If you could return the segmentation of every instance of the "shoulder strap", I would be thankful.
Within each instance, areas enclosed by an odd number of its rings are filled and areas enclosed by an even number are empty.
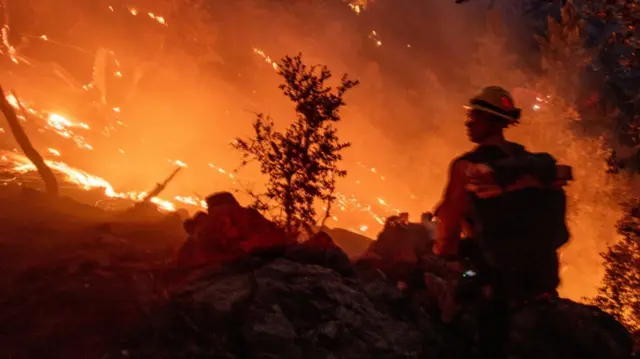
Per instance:
[[[515,157],[517,157],[530,154],[530,152],[522,145],[517,143],[511,142],[509,142],[509,146],[512,153],[511,154]]]
[[[473,150],[465,153],[455,160],[465,160],[474,163],[484,163],[516,157],[515,158],[530,154],[525,147],[517,143],[512,142],[508,142],[507,145],[509,152],[507,152],[498,146],[488,145],[482,145],[478,146]]]

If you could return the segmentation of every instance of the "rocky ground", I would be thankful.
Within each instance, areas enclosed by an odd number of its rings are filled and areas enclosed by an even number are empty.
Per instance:
[[[25,194],[0,198],[0,281],[4,290],[0,292],[0,358],[336,358],[474,358],[476,328],[471,313],[462,314],[451,324],[442,323],[434,302],[422,289],[401,290],[372,269],[354,265],[343,251],[326,239],[262,249],[223,263],[206,263],[193,268],[176,267],[170,260],[185,237],[180,219],[175,216],[107,213],[69,200],[48,200],[40,196]],[[531,304],[517,312],[511,326],[508,348],[512,358],[631,358],[631,342],[627,332],[609,316],[595,308],[560,299]]]

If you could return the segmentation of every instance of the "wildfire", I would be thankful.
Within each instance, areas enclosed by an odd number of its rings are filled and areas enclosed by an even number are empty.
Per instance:
[[[177,166],[185,168],[188,167],[186,163],[185,163],[180,160],[167,160],[171,163]]]
[[[140,201],[146,196],[146,192],[116,192],[111,184],[106,180],[102,178],[88,173],[82,170],[74,168],[63,162],[48,160],[44,161],[49,167],[58,172],[64,174],[66,180],[86,190],[103,189],[105,196],[112,198],[131,199],[129,200]],[[12,171],[19,173],[26,173],[37,169],[26,157],[16,154],[10,153],[2,156],[2,161],[10,161],[13,166]],[[150,201],[156,204],[162,209],[168,211],[175,211],[176,207],[172,202],[154,197]],[[52,149],[48,150],[53,153],[58,151]]]
[[[6,97],[7,100],[10,105],[16,109],[18,109],[20,108],[20,104],[17,98],[12,94],[7,94]]]
[[[73,140],[79,148],[84,148],[90,150],[94,149],[85,139],[84,137],[76,134],[70,129],[75,128],[82,128],[86,130],[90,129],[89,125],[82,123],[75,123],[64,117],[58,114],[54,113],[49,113],[47,120],[47,127],[52,129],[61,136],[65,138],[69,138]]]
[[[162,25],[166,26],[168,25],[166,19],[162,16],[156,14],[152,12],[147,12],[146,15],[150,18],[154,20],[158,23]],[[133,16],[138,16],[140,13],[138,9],[134,7],[129,7],[127,12]],[[108,8],[111,12],[115,12],[115,8],[109,4]]]
[[[78,122],[74,122],[59,114],[51,112],[39,111],[30,106],[24,101],[19,99],[13,94],[7,94],[6,97],[8,103],[18,111],[23,110],[27,114],[39,119],[45,119],[45,123],[44,127],[55,132],[62,137],[73,140],[78,148],[92,150],[93,146],[88,143],[84,136],[76,134],[73,130],[74,128],[86,130],[90,129],[89,124]],[[26,121],[26,119],[23,113],[19,112],[18,116],[21,120]]]
[[[367,0],[351,0],[353,1],[349,1],[347,5],[348,5],[350,9],[359,15],[366,9],[367,4]]]
[[[9,26],[6,24],[2,27],[1,32],[2,40],[4,47],[6,50],[6,54],[15,64],[19,64],[19,59],[17,55],[17,52],[13,45],[9,42]]]
[[[542,109],[542,105],[548,103],[551,98],[551,96],[541,97],[543,96],[536,96],[536,103],[534,103],[531,107],[533,111],[538,111]]]
[[[17,110],[20,120],[41,122],[36,124],[66,139],[72,140],[78,148],[92,150],[94,146],[90,145],[84,135],[89,136],[93,129],[89,124],[74,120],[71,116],[44,109],[39,109],[27,101],[12,94],[7,94],[7,101]],[[59,160],[63,157],[61,152],[53,148],[46,149],[56,160],[44,160],[53,170],[63,175],[65,180],[85,190],[103,190],[105,197],[141,201],[148,193],[134,191],[122,192],[116,191],[110,182],[103,178],[73,167]],[[345,213],[360,214],[370,218],[373,224],[383,225],[385,217],[401,212],[379,197],[370,203],[358,199],[356,194],[335,193],[336,200],[333,208]],[[206,210],[206,202],[199,197],[178,195],[170,199],[151,198],[150,201],[166,211],[175,211],[178,205],[184,205]],[[15,153],[6,153],[0,159],[16,173],[34,172],[35,166],[25,157]],[[8,57],[15,63],[29,63],[20,58],[16,50],[8,41],[9,28],[5,26],[2,30],[2,40],[6,50],[3,54]],[[167,22],[165,18],[152,12],[145,12],[133,7],[128,7],[125,12],[132,16],[147,17],[167,27]],[[211,163],[209,167],[236,185],[237,179],[233,172]],[[275,70],[279,70],[278,63],[259,48],[252,48],[253,52],[259,56]],[[348,1],[348,5],[357,15],[366,9],[367,0]],[[369,167],[359,163],[370,175],[385,181],[385,179],[375,167]],[[374,226],[360,222],[357,228],[351,229],[365,233],[371,231]],[[378,47],[383,45],[376,31],[372,31],[370,37]],[[169,162],[175,166],[188,167],[186,163],[180,160],[170,158]],[[123,78],[126,74],[118,70],[110,73],[117,78]],[[97,86],[93,82],[82,86],[87,92]],[[47,35],[36,36],[42,41],[50,41]],[[339,222],[338,216],[332,215],[329,220]],[[97,130],[108,135],[109,128]],[[124,156],[125,150],[120,148],[116,151]],[[114,107],[113,112],[120,113],[120,107]],[[116,8],[108,6],[109,11],[116,12]],[[117,121],[118,125],[125,126],[122,122]],[[360,184],[360,180],[356,180],[355,184]]]
[[[368,37],[369,37],[369,39],[373,40],[376,46],[378,47],[382,46],[382,42],[379,38],[379,37],[378,33],[374,30],[372,30]]]
[[[60,158],[61,154],[58,150],[52,148],[48,148],[48,151],[53,155]]]
[[[278,64],[274,61],[261,50],[254,47],[253,52],[256,54],[261,57],[268,63],[273,67],[273,69],[277,71],[278,69]]]
[[[355,13],[360,14],[362,10],[360,6],[360,5],[352,3],[351,3],[348,5]]]
[[[159,23],[163,25],[166,25],[166,21],[165,21],[164,17],[156,15],[150,12],[149,11],[148,16],[151,18],[155,20]]]
[[[203,208],[207,208],[206,202],[200,198],[192,197],[175,196],[174,199],[179,202],[185,204],[193,206],[195,206]]]
[[[73,183],[86,190],[102,189],[106,197],[140,201],[146,196],[146,192],[131,191],[127,192],[119,192],[105,179],[88,173],[80,169],[74,168],[63,162],[46,160],[47,165],[56,171],[63,174],[68,182]],[[385,214],[379,215],[374,209],[374,205],[361,202],[354,194],[348,195],[336,192],[336,207],[343,212],[359,212],[369,215],[376,223],[383,225],[385,216],[401,213],[399,209],[394,208],[381,198],[377,198],[377,205]],[[47,118],[46,126],[53,129],[62,137],[78,139],[82,137],[76,135],[69,129],[74,128],[91,129],[89,125],[72,121],[60,115],[50,112]],[[189,196],[175,196],[172,200],[168,200],[154,197],[150,201],[166,211],[175,211],[177,206],[174,202],[206,210],[206,202],[200,198]],[[18,173],[24,173],[34,171],[35,167],[26,157],[13,153],[2,156],[2,162],[11,162],[13,170]],[[235,184],[236,179],[233,173],[210,162],[207,166],[227,177]],[[22,102],[12,95],[8,95],[7,99],[15,108],[20,108]],[[171,164],[182,167],[189,167],[186,163],[180,160],[169,160]],[[370,230],[370,226],[362,224],[356,230],[365,233]],[[61,157],[61,153],[56,149],[48,148],[48,152],[57,157]],[[373,167],[366,170],[373,174],[378,176],[378,170]],[[329,218],[335,222],[340,221],[336,215]],[[85,148],[91,149],[90,145],[85,143]],[[119,149],[118,152],[125,154],[124,149]],[[384,175],[378,178],[384,181]],[[360,161],[358,165],[365,167]],[[31,110],[30,112],[37,113],[37,111]]]

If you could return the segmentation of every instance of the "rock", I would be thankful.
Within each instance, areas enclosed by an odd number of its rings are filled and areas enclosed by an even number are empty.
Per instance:
[[[610,316],[596,307],[576,303],[566,299],[551,299],[532,303],[516,312],[512,320],[508,350],[512,357],[525,359],[532,358],[595,358],[630,359],[633,346],[633,340],[625,328]]]
[[[351,258],[359,256],[364,253],[371,243],[372,239],[363,235],[340,228],[322,228],[328,234],[329,234],[336,244],[338,246]]]
[[[266,310],[259,310],[252,308],[247,314],[248,319],[243,328],[243,334],[247,342],[248,350],[252,353],[254,357],[265,358],[302,358],[302,352],[300,348],[293,344],[297,338],[297,334],[295,329],[292,324],[283,313],[282,309],[277,304],[272,306],[270,311]]]
[[[426,332],[434,336],[425,339],[423,329],[416,324],[415,318],[426,316],[418,311],[409,315],[415,322],[402,320],[398,315],[381,311],[371,298],[376,296],[375,291],[366,291],[356,279],[344,277],[334,270],[317,265],[300,263],[284,258],[265,262],[259,268],[250,270],[245,266],[236,267],[234,272],[228,267],[217,274],[196,279],[189,289],[174,295],[167,306],[154,315],[152,328],[143,325],[125,346],[131,358],[148,358],[152,347],[156,357],[184,358],[201,357],[199,353],[217,353],[212,357],[239,358],[417,358],[428,352],[430,358],[444,358],[444,341],[433,328]],[[139,333],[155,333],[157,340]],[[438,326],[427,319],[422,322]],[[426,348],[425,343],[434,344]]]
[[[407,281],[408,288],[401,291],[393,279],[371,267],[372,276],[364,275],[360,267],[356,273],[345,253],[336,246],[331,237],[322,233],[301,244],[266,240],[268,244],[220,261],[207,262],[195,268],[168,267],[161,264],[166,254],[158,244],[176,224],[169,226],[161,222],[132,224],[114,223],[114,232],[126,239],[123,243],[88,240],[100,234],[94,228],[105,219],[97,217],[79,231],[73,229],[77,224],[60,227],[59,218],[34,232],[40,221],[16,227],[15,234],[27,231],[28,237],[15,237],[2,257],[6,270],[0,272],[4,290],[0,292],[0,358],[58,358],[160,358],[183,359],[303,358],[308,359],[393,358],[478,358],[476,336],[487,331],[476,324],[480,311],[471,305],[449,324],[442,324],[437,304],[427,290]],[[506,344],[510,358],[522,359],[537,358],[631,358],[632,346],[629,333],[610,316],[595,308],[561,299],[545,299],[526,304],[513,315]],[[207,223],[223,217],[235,226],[234,215],[248,220],[238,227],[217,227],[224,231],[211,237],[236,233],[233,239],[246,238],[244,233],[256,233],[257,241],[270,231],[256,231],[243,208],[217,206],[219,217],[206,213]],[[424,268],[411,266],[412,274],[427,271],[441,279],[448,277],[446,265],[423,259]],[[201,237],[196,224],[193,234],[196,245]],[[3,229],[16,224],[16,220],[7,220]],[[270,223],[260,216],[257,220],[269,228]],[[396,265],[379,257],[382,264]]]
[[[301,263],[318,265],[332,269],[344,276],[355,276],[355,271],[349,258],[345,252],[335,244],[330,236],[324,232],[319,232],[310,239],[306,241],[289,248],[285,254],[285,257]]]
[[[414,277],[419,268],[418,264],[416,263],[400,261],[396,261],[376,255],[376,253],[367,253],[357,260],[354,265],[360,276],[371,279],[376,278],[384,278],[390,282],[395,283],[402,281],[406,281]]]
[[[137,341],[128,341],[125,347],[131,358],[163,357],[178,358],[206,357],[237,358],[478,358],[476,336],[482,329],[477,326],[475,309],[470,307],[448,325],[442,323],[427,292],[419,290],[401,291],[392,283],[379,278],[365,279],[343,275],[325,263],[313,263],[305,255],[295,256],[291,253],[308,253],[313,248],[332,248],[327,236],[321,235],[312,242],[281,251],[260,252],[224,266],[217,270],[205,271],[192,278],[187,288],[171,295],[168,304],[149,318],[152,328],[144,321],[138,332]],[[632,341],[628,332],[611,317],[595,308],[562,299],[546,299],[527,304],[513,314],[507,345],[509,358],[582,358],[591,357],[621,359],[631,358]]]
[[[216,281],[211,285],[204,286],[202,283],[189,289],[186,293],[182,294],[183,298],[187,297],[194,302],[195,305],[208,307],[207,311],[210,311],[214,316],[223,315],[230,313],[239,305],[249,298],[251,294],[252,279],[249,274],[241,274],[228,277],[215,277]]]
[[[383,278],[393,283],[413,289],[424,288],[424,273],[429,272],[443,278],[451,279],[451,271],[441,268],[447,265],[435,256],[432,251],[434,231],[423,223],[411,223],[396,216],[388,219],[383,229],[378,236],[377,240],[372,242],[367,250],[354,263],[359,276],[370,280],[376,278]]]
[[[373,268],[381,271],[391,280],[395,281],[404,280],[408,277],[412,276],[420,261],[422,256],[430,254],[433,240],[428,230],[424,225],[415,223],[395,223],[392,216],[387,222],[375,241],[372,241],[369,247],[357,262],[361,268]]]

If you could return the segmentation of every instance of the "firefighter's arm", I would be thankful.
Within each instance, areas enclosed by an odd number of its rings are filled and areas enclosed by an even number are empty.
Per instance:
[[[460,240],[462,225],[469,209],[470,198],[465,188],[467,183],[466,176],[466,172],[469,162],[458,160],[453,163],[450,169],[449,180],[441,203],[436,211],[438,219],[438,227],[434,244],[433,251],[436,255],[446,258],[455,259],[458,255],[458,245]]]

